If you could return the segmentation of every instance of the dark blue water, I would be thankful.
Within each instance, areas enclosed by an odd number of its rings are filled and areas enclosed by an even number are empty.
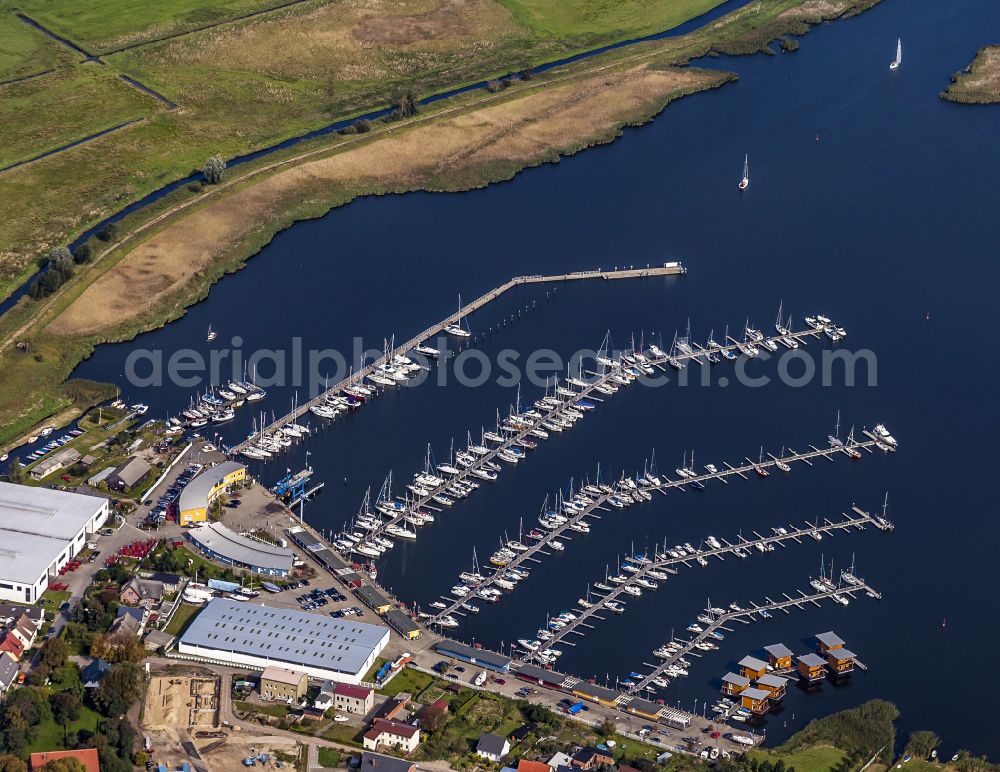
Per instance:
[[[604,519],[543,565],[505,602],[466,622],[458,635],[494,646],[534,633],[546,614],[568,607],[632,544],[696,542],[836,514],[856,503],[876,510],[889,490],[895,534],[865,532],[682,573],[567,649],[560,666],[573,673],[613,679],[650,660],[650,650],[689,623],[707,598],[719,606],[807,588],[823,556],[845,566],[856,552],[859,569],[886,597],[800,612],[741,628],[664,696],[688,708],[716,695],[717,681],[741,656],[778,640],[803,653],[814,633],[834,628],[871,668],[842,687],[789,695],[783,713],[769,721],[768,735],[779,739],[814,717],[879,696],[900,705],[904,730],[934,728],[949,754],[960,747],[996,754],[1000,746],[979,696],[993,653],[987,644],[999,631],[988,573],[1000,527],[992,515],[992,493],[972,471],[989,464],[998,363],[987,338],[999,268],[992,240],[1000,110],[946,104],[936,96],[1000,22],[1000,6],[988,2],[887,1],[867,13],[813,30],[796,54],[711,62],[740,72],[738,84],[677,102],[653,123],[563,163],[527,171],[510,183],[456,195],[419,194],[364,200],[282,233],[244,271],[227,279],[177,323],[124,345],[103,347],[77,371],[79,376],[120,381],[126,355],[136,347],[205,349],[205,329],[213,323],[222,344],[239,334],[244,349],[289,347],[293,335],[306,347],[349,349],[355,334],[377,349],[386,335],[406,337],[454,309],[458,292],[470,298],[512,275],[681,259],[691,268],[685,279],[563,285],[547,297],[543,287],[522,288],[470,320],[477,332],[504,325],[479,344],[485,353],[550,347],[564,355],[599,342],[609,328],[617,344],[657,330],[667,338],[690,317],[696,338],[751,319],[769,327],[780,299],[796,316],[821,310],[848,326],[850,348],[870,348],[877,356],[877,385],[737,386],[638,388],[619,394],[569,433],[554,438],[490,489],[441,516],[415,544],[398,546],[379,568],[382,581],[402,597],[426,603],[449,588],[476,545],[483,556],[573,476],[640,468],[654,446],[661,469],[671,473],[685,450],[696,449],[700,464],[822,442],[840,410],[844,427],[885,421],[901,441],[898,455],[796,468],[787,479],[753,480],[665,498]],[[261,472],[268,481],[309,457],[328,489],[305,513],[318,528],[339,528],[391,468],[402,481],[419,467],[428,441],[439,457],[513,399],[513,391],[491,383],[478,388],[422,386],[380,399]],[[150,403],[156,416],[180,408],[194,388],[126,389],[126,397]],[[301,387],[272,388],[265,406],[281,413]],[[744,152],[751,153],[751,188],[740,197],[736,187]],[[896,74],[887,70],[897,36],[904,38],[904,65]],[[231,442],[244,434],[252,417],[245,412],[225,433]],[[752,364],[753,374],[775,374],[774,362]]]

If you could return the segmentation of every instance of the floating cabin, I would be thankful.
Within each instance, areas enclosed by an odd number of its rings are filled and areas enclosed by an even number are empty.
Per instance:
[[[740,668],[740,675],[751,680],[759,678],[767,672],[768,664],[764,661],[751,656],[745,656],[738,664]]]
[[[751,687],[746,689],[740,694],[741,706],[753,714],[758,716],[767,713],[770,708],[770,694],[767,690]]]
[[[793,652],[783,644],[778,643],[764,647],[767,654],[769,663],[775,671],[787,671],[792,669],[792,664]]]
[[[826,654],[827,660],[827,665],[832,673],[837,676],[850,674],[854,670],[856,655],[842,646],[837,648],[828,650]]]
[[[841,648],[845,645],[845,641],[832,631],[829,631],[815,635],[818,642],[818,650],[820,654],[825,654],[829,651]]]
[[[820,681],[825,678],[826,670],[826,661],[821,657],[815,654],[809,653],[798,657],[797,671],[802,678],[811,683]]]
[[[765,674],[758,679],[756,685],[759,688],[769,693],[769,698],[773,701],[780,701],[785,696],[788,679],[781,676],[770,674]]]
[[[750,683],[749,679],[741,675],[729,672],[722,679],[723,684],[722,689],[723,694],[731,696],[736,696],[740,694],[749,687]]]

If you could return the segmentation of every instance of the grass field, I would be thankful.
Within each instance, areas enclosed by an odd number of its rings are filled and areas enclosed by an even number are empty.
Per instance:
[[[66,727],[51,720],[38,724],[35,728],[35,738],[26,748],[27,753],[37,752],[64,748],[64,732],[73,733],[83,730],[95,731],[100,715],[86,706],[80,706],[80,720],[73,722],[69,722]]]
[[[772,762],[783,761],[787,767],[793,767],[798,772],[829,772],[835,768],[844,760],[846,755],[839,749],[828,746],[818,746],[801,750],[787,754],[779,754],[772,751],[752,751],[750,756],[763,760],[767,760]]]
[[[4,19],[0,26],[0,81],[43,71],[55,67],[61,60],[59,47],[40,32],[15,18],[12,14],[0,13],[0,18]]]
[[[19,0],[15,3],[4,0],[0,4],[0,11],[10,11],[13,7],[55,32],[74,41],[92,53],[100,53],[206,27],[250,13],[286,5],[290,0],[162,0],[150,3],[138,3],[133,0],[103,0],[81,3],[77,0]]]
[[[182,635],[193,620],[199,611],[199,607],[189,605],[181,603],[175,612],[170,622],[164,630],[168,634],[176,636]]]
[[[26,159],[131,119],[145,116],[157,108],[152,100],[129,87],[104,68],[80,66],[63,69],[46,77],[5,86],[0,104],[0,126],[15,126],[27,116],[38,116],[32,132],[11,132],[0,149],[0,168],[14,162]]]
[[[631,2],[616,0],[499,0],[525,25],[545,35],[567,40],[589,41],[606,37],[611,30],[617,38],[637,37],[672,28],[719,5],[724,0],[676,0],[670,3],[659,0],[635,0]]]

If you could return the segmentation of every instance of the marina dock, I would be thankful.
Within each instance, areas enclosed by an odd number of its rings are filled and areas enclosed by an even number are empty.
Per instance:
[[[552,275],[535,275],[515,277],[461,307],[457,312],[432,325],[413,337],[332,386],[313,399],[296,407],[289,413],[262,427],[261,434],[267,434],[296,421],[310,411],[312,407],[322,405],[331,397],[376,371],[379,367],[392,361],[394,357],[405,354],[423,342],[445,332],[446,327],[460,322],[463,318],[490,303],[515,287],[534,284],[600,279],[607,280],[642,278],[658,276],[683,275],[688,271],[680,262],[667,262],[661,266],[608,270],[599,269]],[[252,437],[227,449],[230,454],[238,454],[252,444]]]
[[[623,491],[620,485],[597,495],[586,495],[584,507],[559,526],[548,531],[545,537],[518,554],[494,574],[470,585],[468,594],[457,599],[442,596],[447,606],[429,619],[429,624],[453,626],[454,614],[462,615],[461,606],[474,598],[483,598],[483,590],[495,589],[502,574],[527,562],[539,562],[539,557],[550,554],[552,541],[566,538],[575,525],[589,518],[600,518],[599,512],[609,512],[609,501]],[[859,529],[870,523],[883,522],[888,530],[892,525],[882,518],[876,518],[855,507],[853,516],[844,521],[827,521],[793,528],[784,534],[776,533],[770,536],[755,534],[756,540],[741,539],[734,544],[726,541],[721,548],[700,553],[706,558],[711,557],[720,559],[741,549],[763,547],[810,538],[837,530]],[[714,472],[674,480],[664,479],[659,486],[651,485],[643,489],[651,495],[657,491],[664,495],[671,489],[687,490],[684,486],[696,482],[718,480],[725,483],[728,477],[735,476],[747,479],[761,467],[771,467],[779,462],[776,458],[767,461],[738,466],[728,465]],[[811,445],[811,451],[783,457],[783,463],[788,464],[798,461],[811,465],[811,460],[821,456],[832,460],[843,448],[818,449]],[[651,569],[664,568],[669,573],[677,563],[689,564],[696,560],[696,555],[678,558],[669,557],[647,564],[636,577],[643,577]],[[867,440],[856,445],[869,450],[877,441]],[[616,592],[604,600],[612,600],[620,593]],[[399,515],[397,521],[406,516]]]
[[[875,599],[881,599],[881,594],[863,580],[857,578],[853,584],[821,590],[808,594],[800,590],[795,596],[784,593],[781,600],[766,599],[766,603],[752,604],[750,608],[739,610],[731,610],[719,615],[699,633],[689,640],[673,639],[681,646],[668,657],[664,659],[648,673],[628,689],[631,693],[636,693],[650,689],[654,678],[659,678],[687,655],[700,656],[697,652],[697,646],[713,638],[713,634],[719,630],[732,630],[725,625],[732,622],[748,623],[764,618],[773,611],[781,611],[788,613],[791,608],[801,609],[808,605],[820,606],[820,601],[838,597],[856,599],[857,594],[862,592]]]
[[[624,603],[631,596],[627,588],[650,589],[643,581],[654,584],[664,580],[653,577],[649,573],[675,574],[681,565],[691,568],[696,563],[710,564],[712,558],[721,561],[730,556],[744,559],[755,551],[766,554],[779,546],[786,547],[791,542],[801,544],[805,540],[814,540],[838,531],[843,532],[859,531],[871,526],[884,531],[891,531],[894,525],[883,516],[874,515],[854,505],[851,511],[835,521],[825,517],[822,522],[808,523],[802,525],[773,528],[771,535],[763,536],[754,532],[755,539],[748,539],[740,535],[733,543],[723,538],[717,540],[721,546],[697,549],[695,554],[686,554],[675,557],[658,551],[653,559],[632,557],[625,560],[632,570],[620,575],[626,577],[624,581],[614,582],[611,590],[589,590],[592,605],[581,609],[579,602],[573,610],[574,618],[553,631],[549,639],[540,643],[537,651],[529,651],[522,657],[527,662],[539,657],[538,652],[562,644],[576,645],[568,636],[584,636],[585,630],[593,628],[593,622],[606,620],[605,614],[609,613],[608,602]]]

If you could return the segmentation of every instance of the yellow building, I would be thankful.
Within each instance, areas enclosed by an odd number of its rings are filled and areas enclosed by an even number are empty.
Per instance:
[[[842,646],[835,649],[831,649],[826,652],[827,664],[832,673],[838,675],[845,675],[853,671],[856,657],[852,652]]]
[[[824,659],[812,653],[798,656],[798,672],[801,677],[810,683],[823,680],[825,677],[825,667],[826,663]]]
[[[792,664],[793,652],[783,644],[779,643],[764,647],[768,657],[768,660],[774,670],[779,671],[786,671],[792,669]]]
[[[195,477],[182,491],[178,501],[178,522],[182,526],[197,522],[205,522],[208,518],[209,509],[218,496],[246,478],[246,467],[236,462],[227,461],[207,469]]]
[[[750,680],[744,676],[733,673],[727,673],[722,679],[723,684],[722,689],[723,694],[730,696],[735,696],[740,694],[750,686]]]
[[[767,672],[767,663],[761,660],[751,656],[745,656],[738,664],[740,668],[740,675],[751,680],[759,678]]]
[[[770,706],[769,699],[770,695],[768,691],[758,688],[752,687],[746,689],[740,694],[741,706],[755,715],[762,715],[768,712]]]

